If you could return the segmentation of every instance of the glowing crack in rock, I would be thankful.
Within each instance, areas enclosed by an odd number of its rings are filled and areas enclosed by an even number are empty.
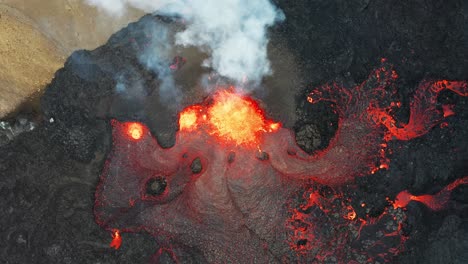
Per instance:
[[[466,82],[437,81],[421,83],[410,106],[410,121],[406,124],[399,124],[392,114],[401,104],[392,97],[396,92],[394,82],[398,75],[389,64],[383,63],[382,67],[374,71],[365,82],[349,90],[334,83],[319,86],[308,95],[308,101],[312,103],[324,100],[335,102],[339,116],[338,129],[328,148],[312,156],[297,147],[292,131],[267,118],[256,101],[232,90],[224,90],[214,94],[203,103],[191,106],[181,112],[175,146],[165,149],[160,146],[143,123],[111,121],[113,132],[113,147],[105,164],[95,197],[95,217],[98,224],[109,231],[118,230],[122,232],[148,232],[157,238],[161,247],[179,261],[184,262],[183,256],[176,254],[184,247],[195,249],[206,263],[271,263],[324,261],[334,256],[343,262],[352,262],[349,256],[361,255],[365,259],[387,261],[400,251],[405,240],[401,227],[405,217],[402,208],[389,205],[382,216],[375,218],[359,218],[347,199],[338,193],[329,194],[317,192],[305,185],[310,182],[335,188],[351,182],[357,177],[373,173],[392,165],[386,155],[388,140],[408,140],[423,135],[443,120],[444,114],[435,107],[435,99],[440,92],[447,89],[463,96],[467,95]],[[294,197],[300,197],[305,203],[293,205]],[[347,232],[337,231],[344,226]],[[382,236],[370,239],[375,233]],[[390,227],[382,224],[393,222]],[[157,255],[151,260],[158,262]]]
[[[302,202],[297,206],[291,206],[290,213],[286,226],[291,231],[287,241],[291,249],[299,255],[295,260],[288,259],[287,263],[359,263],[349,256],[365,260],[365,263],[384,263],[403,250],[406,237],[402,231],[402,227],[406,218],[405,212],[399,208],[388,207],[379,217],[358,218],[356,213],[349,200],[339,193],[331,189],[325,189],[320,186],[309,185],[298,196]]]

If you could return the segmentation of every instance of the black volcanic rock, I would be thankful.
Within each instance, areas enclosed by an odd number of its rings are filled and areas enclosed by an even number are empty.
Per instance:
[[[160,101],[158,74],[141,65],[138,54],[150,41],[146,25],[153,23],[165,23],[174,31],[179,29],[177,24],[148,15],[113,35],[106,45],[92,51],[76,51],[58,72],[42,98],[43,121],[35,130],[18,135],[11,141],[0,148],[0,263],[144,263],[149,260],[158,242],[146,234],[123,234],[123,246],[117,251],[109,248],[110,234],[95,224],[93,214],[94,193],[102,166],[111,144],[109,119],[114,118],[122,120],[138,120],[146,123],[161,145],[168,147],[172,145],[177,127],[177,110],[202,98],[206,95],[192,87],[204,71],[196,67],[197,61],[188,63],[177,72],[175,78],[186,97],[177,107]],[[402,119],[407,118],[407,108],[416,84],[424,78],[468,80],[468,2],[463,0],[445,1],[332,0],[294,1],[276,0],[285,13],[286,21],[272,30],[273,46],[283,46],[292,52],[300,72],[300,79],[291,83],[291,94],[297,98],[290,110],[275,102],[282,94],[263,100],[268,113],[298,131],[308,131],[302,138],[309,153],[326,147],[336,128],[338,119],[327,104],[307,105],[304,95],[316,85],[335,79],[341,82],[360,83],[378,63],[380,57],[387,57],[400,74],[399,93],[403,104]],[[434,193],[456,178],[467,175],[468,101],[449,94],[453,98],[457,115],[447,119],[449,128],[436,127],[426,135],[411,142],[394,143],[390,147],[395,150],[389,170],[358,179],[357,189],[350,194],[357,204],[363,202],[368,205],[369,213],[364,210],[358,214],[378,214],[386,204],[381,199],[395,196],[401,189],[408,189],[415,194]],[[413,241],[404,255],[395,261],[399,263],[466,263],[467,241],[466,187],[459,187],[453,194],[456,204],[436,215],[414,202],[408,209],[410,226],[408,232]],[[141,97],[118,96],[119,81],[128,86],[137,83],[141,84]],[[185,258],[201,262],[196,251],[187,248]],[[272,58],[272,64],[282,64],[281,56]]]

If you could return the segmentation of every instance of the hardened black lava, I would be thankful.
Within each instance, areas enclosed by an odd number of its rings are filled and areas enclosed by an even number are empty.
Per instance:
[[[136,55],[140,46],[148,42],[144,29],[147,24],[161,19],[148,15],[113,35],[107,44],[92,51],[76,51],[58,72],[42,97],[41,120],[35,129],[2,142],[0,149],[0,249],[0,263],[147,263],[157,248],[168,248],[167,240],[155,238],[146,234],[122,233],[123,243],[119,251],[109,248],[110,234],[93,221],[94,195],[102,169],[112,145],[110,119],[139,121],[146,124],[161,146],[172,147],[177,126],[177,110],[160,103],[157,97],[159,86],[156,76],[140,64]],[[464,0],[445,1],[347,0],[287,1],[277,0],[277,5],[285,11],[287,21],[271,30],[272,46],[285,46],[295,58],[300,80],[292,113],[278,114],[273,101],[266,100],[265,107],[272,116],[294,116],[294,122],[279,120],[295,130],[298,142],[310,154],[326,147],[336,130],[338,120],[330,103],[307,104],[307,95],[314,87],[333,80],[350,88],[360,83],[378,66],[383,56],[394,65],[399,74],[397,95],[402,105],[396,114],[402,120],[409,119],[408,109],[415,88],[422,79],[445,79],[468,80],[468,52],[467,48],[468,4]],[[447,127],[436,126],[424,136],[411,141],[390,143],[389,149],[396,150],[391,156],[390,169],[356,179],[356,185],[342,190],[359,217],[380,215],[388,204],[386,197],[393,198],[402,190],[407,189],[415,195],[436,193],[455,179],[468,175],[468,100],[447,91],[439,96],[439,106],[451,104],[456,115],[446,117]],[[468,263],[468,233],[466,228],[468,196],[466,186],[461,186],[452,192],[453,205],[435,214],[421,204],[409,203],[404,231],[409,237],[403,253],[393,259],[393,263]],[[138,81],[144,84],[144,96],[141,101],[116,97],[116,75],[124,75],[129,82]],[[205,261],[198,249],[182,245],[175,252],[180,259],[200,263]],[[336,190],[320,187],[321,197],[328,197]],[[296,246],[305,246],[309,241],[299,240]],[[305,204],[299,194],[295,205]],[[233,154],[228,159],[236,161],[242,158]],[[281,57],[273,57],[272,62],[281,63]],[[324,235],[329,235],[331,228],[322,230]],[[171,264],[171,256],[161,257]],[[200,101],[187,101],[183,107]],[[316,208],[310,212],[317,214],[322,213]],[[182,69],[191,64],[188,60]],[[170,19],[161,23],[172,23]]]

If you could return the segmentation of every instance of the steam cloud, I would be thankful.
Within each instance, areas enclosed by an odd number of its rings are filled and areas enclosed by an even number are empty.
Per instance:
[[[246,80],[259,83],[264,76],[271,74],[270,64],[267,55],[267,28],[284,19],[283,13],[268,0],[86,0],[87,2],[115,15],[121,15],[130,7],[136,8],[146,12],[180,16],[187,22],[186,30],[176,35],[176,44],[183,46],[196,46],[211,55],[210,59],[204,62],[204,65],[211,67],[221,75],[230,79],[240,82]]]

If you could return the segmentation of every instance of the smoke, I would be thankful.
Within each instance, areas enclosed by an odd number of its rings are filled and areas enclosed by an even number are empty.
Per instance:
[[[174,41],[167,26],[163,23],[152,19],[147,19],[141,23],[145,38],[138,43],[134,38],[132,48],[136,51],[140,64],[157,74],[159,81],[158,90],[160,103],[165,104],[168,106],[177,108],[180,104],[181,96],[180,88],[176,85],[170,63],[173,59],[173,45]],[[150,93],[150,87],[147,87],[143,80],[144,78],[138,70],[131,65],[128,65],[116,74],[115,79],[116,81],[115,92],[122,97],[131,100],[141,100]]]
[[[267,28],[284,19],[283,13],[268,0],[85,0],[89,3],[114,15],[122,15],[130,7],[139,9],[145,12],[181,17],[187,24],[186,29],[175,36],[175,44],[185,47],[194,46],[211,55],[208,59],[202,65],[210,67],[222,76],[238,82],[243,82],[247,80],[250,82],[259,83],[263,77],[272,73],[267,55]]]
[[[145,35],[150,37],[147,47],[142,50],[139,59],[142,64],[153,71],[158,73],[158,77],[160,81],[159,92],[159,98],[161,103],[170,102],[173,104],[178,105],[181,96],[180,95],[181,91],[177,86],[173,78],[169,64],[172,58],[171,54],[173,53],[172,48],[173,39],[172,41],[168,28],[160,23],[152,21],[145,24]]]

